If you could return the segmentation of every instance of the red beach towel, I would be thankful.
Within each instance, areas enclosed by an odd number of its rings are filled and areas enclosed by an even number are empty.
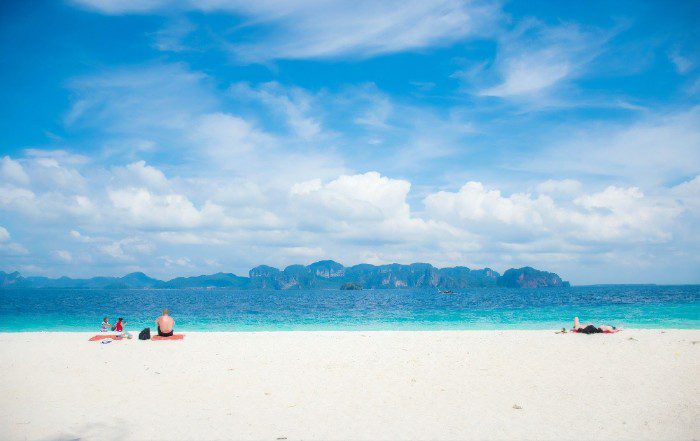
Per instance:
[[[155,335],[151,337],[151,340],[157,340],[155,341],[164,340],[183,340],[185,336],[184,334],[175,334],[169,337],[166,337]]]
[[[116,335],[95,335],[88,340],[91,341],[99,341],[107,339],[120,340],[123,338]]]

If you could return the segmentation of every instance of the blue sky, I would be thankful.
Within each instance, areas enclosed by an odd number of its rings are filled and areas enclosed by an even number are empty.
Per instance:
[[[497,270],[526,265],[552,270],[575,283],[700,283],[700,34],[700,7],[697,2],[553,2],[375,1],[77,0],[2,3],[0,17],[0,100],[0,268],[30,275],[118,275],[138,269],[163,278],[223,271],[243,274],[260,263],[281,266],[332,258],[346,264],[426,261],[441,266],[491,267]]]

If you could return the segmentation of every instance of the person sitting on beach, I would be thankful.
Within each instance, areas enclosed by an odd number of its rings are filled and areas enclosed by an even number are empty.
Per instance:
[[[119,317],[117,322],[113,328],[114,331],[116,331],[118,336],[124,338],[131,338],[131,334],[124,329],[125,326],[127,322],[124,321],[122,317]]]
[[[173,335],[174,320],[169,314],[168,309],[164,309],[161,316],[157,318],[156,322],[157,326],[158,336],[169,337]]]
[[[598,327],[591,324],[581,325],[578,317],[574,317],[574,330],[580,333],[589,334],[598,333],[613,332],[617,327],[606,325],[602,325]]]
[[[110,331],[112,326],[109,322],[108,317],[104,317],[101,326],[101,332],[106,332]]]

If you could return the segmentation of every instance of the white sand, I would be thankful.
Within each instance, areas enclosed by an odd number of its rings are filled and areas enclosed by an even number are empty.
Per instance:
[[[700,330],[626,330],[615,335],[557,335],[549,331],[366,332],[191,333],[182,342],[120,341],[105,345],[88,341],[89,333],[0,333],[0,440],[40,439],[45,440],[77,439],[99,440],[186,439],[490,439],[700,439]]]

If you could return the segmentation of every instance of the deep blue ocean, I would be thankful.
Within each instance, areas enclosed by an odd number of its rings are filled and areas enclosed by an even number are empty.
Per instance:
[[[319,290],[291,291],[204,289],[162,290],[0,289],[0,331],[98,331],[103,316],[109,317],[112,325],[119,316],[127,320],[127,330],[138,331],[145,327],[154,328],[154,320],[165,306],[169,308],[179,330],[250,331],[307,330],[429,330],[452,329],[554,329],[571,326],[572,316],[577,315],[585,322],[602,323],[625,327],[652,328],[700,328],[700,285],[682,286],[629,286],[618,285],[539,289],[473,288],[443,295],[434,289],[367,290],[359,291]]]

